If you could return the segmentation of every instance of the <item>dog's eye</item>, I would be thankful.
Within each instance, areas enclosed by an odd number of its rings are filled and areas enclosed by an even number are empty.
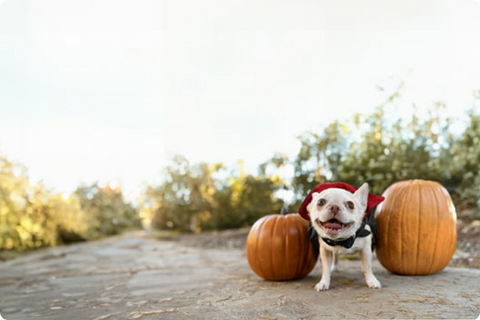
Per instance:
[[[353,202],[352,201],[348,201],[347,203],[347,207],[352,210],[356,207],[355,206]]]
[[[326,200],[322,198],[322,199],[319,200],[318,203],[319,206],[324,206],[326,204]]]

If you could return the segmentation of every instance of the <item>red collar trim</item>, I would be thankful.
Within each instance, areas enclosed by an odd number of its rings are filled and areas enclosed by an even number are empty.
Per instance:
[[[319,193],[327,189],[332,188],[337,188],[344,189],[352,193],[353,193],[358,189],[348,184],[340,182],[334,182],[332,183],[325,183],[318,185],[313,189],[311,190],[309,194],[305,199],[303,203],[300,208],[299,213],[303,218],[309,221],[310,219],[309,214],[307,210],[307,206],[311,201],[313,193],[317,192]],[[367,217],[373,208],[379,204],[385,199],[384,197],[372,194],[369,194],[368,199],[367,205],[367,209],[364,217]]]

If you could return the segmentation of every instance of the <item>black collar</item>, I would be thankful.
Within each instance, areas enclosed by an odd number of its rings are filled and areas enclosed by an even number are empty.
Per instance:
[[[368,236],[371,232],[365,229],[365,224],[366,226],[365,220],[364,220],[359,228],[354,235],[346,239],[334,240],[322,237],[322,240],[327,244],[331,246],[340,246],[344,247],[348,249],[352,247],[357,237],[364,237]]]

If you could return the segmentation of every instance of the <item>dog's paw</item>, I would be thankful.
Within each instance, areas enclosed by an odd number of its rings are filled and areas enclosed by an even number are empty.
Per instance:
[[[381,287],[381,283],[375,278],[371,278],[373,279],[369,279],[366,281],[369,288],[376,289],[382,288]]]
[[[330,288],[329,287],[330,284],[326,282],[322,281],[320,281],[320,282],[316,284],[314,288],[316,292],[317,291],[326,291]]]

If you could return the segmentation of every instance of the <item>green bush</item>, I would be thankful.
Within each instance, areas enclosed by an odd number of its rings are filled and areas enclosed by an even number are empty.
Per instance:
[[[452,134],[451,125],[456,124],[453,120],[442,116],[444,105],[438,102],[430,111],[427,117],[420,119],[414,111],[410,119],[391,119],[389,113],[399,106],[389,104],[395,100],[394,96],[385,104],[378,107],[375,112],[369,115],[356,115],[346,123],[334,122],[319,133],[306,133],[300,137],[301,149],[292,164],[295,172],[291,188],[296,194],[293,205],[296,209],[309,191],[317,184],[329,181],[343,181],[359,187],[363,182],[368,182],[373,193],[382,194],[388,186],[398,181],[410,179],[422,179],[438,181],[449,190],[457,204],[475,205],[480,210],[480,116],[471,110],[468,115],[468,122],[461,134]]]
[[[50,200],[50,195],[46,191],[41,184],[35,185],[30,184],[24,167],[12,163],[5,159],[0,158],[0,250],[6,250],[14,249],[22,251],[28,249],[37,247],[54,245],[57,243],[56,230],[57,225],[54,218],[58,203]]]
[[[156,227],[192,231],[232,228],[250,225],[263,215],[278,212],[284,203],[278,196],[280,190],[289,190],[294,198],[288,200],[292,212],[296,211],[307,193],[317,184],[330,181],[343,181],[358,187],[364,182],[368,182],[373,193],[382,194],[388,186],[398,181],[410,179],[422,179],[438,181],[448,189],[457,204],[480,207],[480,116],[472,110],[469,114],[463,132],[452,133],[451,125],[458,125],[460,120],[454,120],[441,116],[445,107],[442,103],[436,103],[426,116],[420,117],[415,107],[410,117],[392,118],[393,111],[399,108],[400,88],[372,113],[367,115],[357,114],[344,122],[334,121],[318,132],[307,132],[300,136],[300,149],[293,161],[278,153],[260,166],[258,175],[246,175],[242,171],[230,172],[221,164],[211,164],[203,163],[192,165],[183,157],[178,156],[166,170],[165,182],[155,187],[149,187],[145,196],[146,201],[144,206],[150,214]],[[290,179],[280,178],[285,167],[294,172]],[[480,218],[478,209],[473,217]],[[477,98],[480,102],[480,92]]]
[[[203,163],[192,165],[183,157],[177,156],[166,169],[163,183],[155,187],[148,187],[142,210],[151,212],[153,216],[152,221],[154,226],[163,229],[175,229],[185,231],[196,231],[218,229],[236,228],[249,225],[256,221],[261,216],[279,211],[283,203],[274,196],[274,192],[282,186],[279,178],[262,175],[257,176],[244,174],[241,169],[238,173],[230,174],[222,164],[209,164]]]
[[[120,188],[111,188],[110,186],[100,187],[95,183],[91,185],[78,187],[74,193],[74,197],[77,198],[86,221],[87,225],[87,229],[84,233],[84,238],[91,239],[117,234],[128,229],[141,228],[141,221],[135,208],[130,204],[124,201],[122,192]]]
[[[61,194],[53,194],[40,183],[33,184],[29,181],[26,169],[22,166],[11,162],[4,158],[0,158],[0,250],[12,250],[21,251],[75,241],[95,239],[107,235],[115,234],[132,227],[139,227],[140,221],[135,209],[131,205],[124,202],[120,189],[100,188],[95,184],[91,186],[78,188],[75,193],[67,197]]]
[[[364,181],[370,184],[372,192],[380,194],[390,185],[400,180],[413,179],[435,180],[446,186],[456,203],[478,208],[471,218],[480,218],[480,116],[473,108],[464,121],[442,117],[444,105],[438,102],[425,117],[418,117],[416,109],[409,118],[391,118],[392,111],[402,107],[399,103],[399,89],[371,114],[365,115],[357,114],[345,121],[334,121],[317,132],[307,132],[299,137],[300,148],[298,153],[292,161],[280,153],[259,166],[258,174],[245,174],[241,161],[235,170],[228,169],[223,164],[191,163],[183,157],[177,155],[167,167],[161,184],[147,187],[141,198],[139,212],[130,204],[125,201],[120,188],[101,187],[97,184],[79,187],[70,197],[52,193],[40,183],[32,184],[24,167],[0,157],[0,250],[24,250],[74,241],[93,239],[141,226],[140,217],[157,228],[187,231],[196,231],[235,228],[251,225],[259,218],[267,214],[278,213],[285,204],[279,193],[286,190],[294,196],[287,200],[293,212],[297,210],[308,191],[321,182],[343,181],[359,187]],[[294,172],[292,177],[282,177],[285,171]],[[451,130],[456,125],[464,130]],[[480,102],[480,90],[475,98]]]
[[[466,128],[459,138],[452,144],[452,162],[451,175],[459,182],[456,186],[456,193],[462,201],[470,205],[473,205],[480,209],[480,115],[471,111],[468,116],[468,122]],[[479,210],[477,211],[476,218],[480,218]]]

